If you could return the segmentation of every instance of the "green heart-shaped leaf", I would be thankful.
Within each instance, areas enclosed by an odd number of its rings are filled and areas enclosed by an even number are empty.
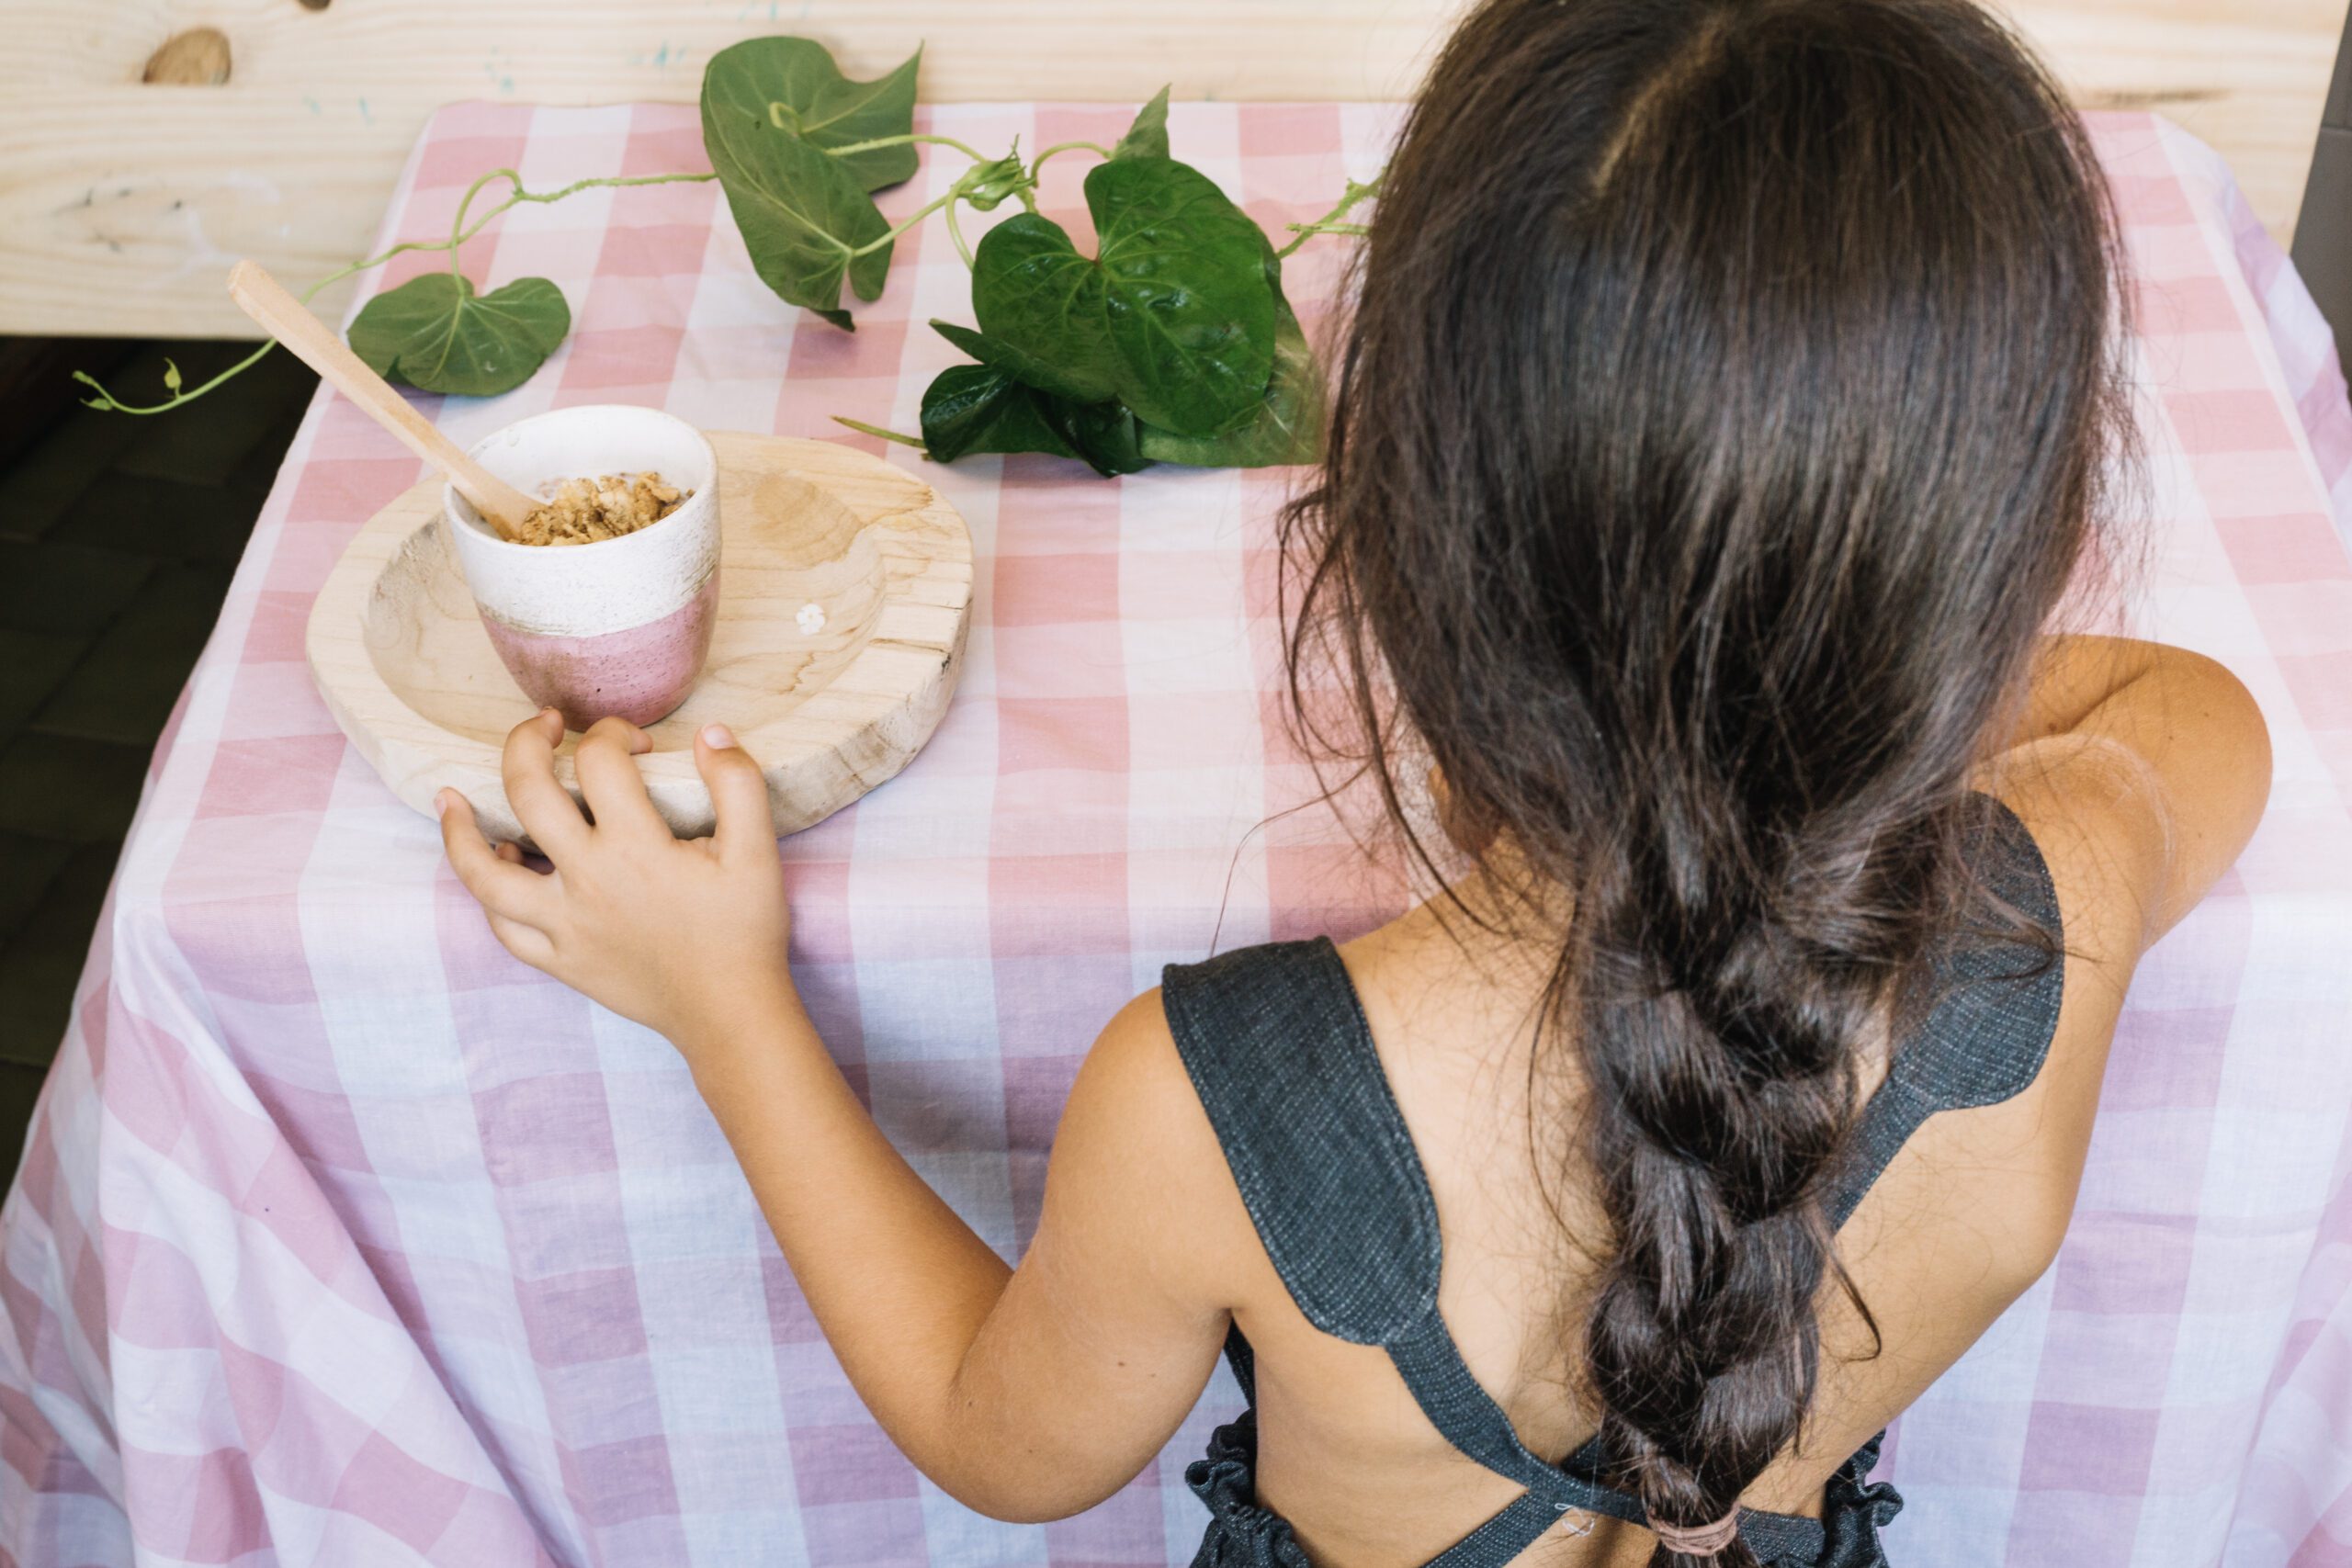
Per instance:
[[[1262,265],[1278,309],[1274,365],[1264,399],[1252,418],[1225,433],[1206,437],[1184,436],[1146,426],[1138,432],[1139,452],[1149,460],[1207,468],[1255,468],[1314,462],[1321,456],[1324,434],[1325,388],[1322,371],[1302,328],[1281,289],[1281,261],[1270,243],[1263,246]]]
[[[763,122],[772,129],[799,137],[826,151],[911,133],[921,50],[887,75],[868,83],[851,82],[841,73],[829,51],[812,40],[790,36],[752,39],[720,51],[707,63],[704,86],[706,102],[716,87],[729,102],[757,106]],[[920,165],[916,146],[909,144],[839,155],[864,190],[870,192],[910,179]]]
[[[1116,397],[1122,376],[1118,352],[1106,331],[1104,279],[1098,264],[1080,254],[1061,226],[1037,214],[1019,213],[990,229],[976,249],[972,285],[974,308],[984,335],[1018,362],[1057,378],[1059,393],[1088,402]]]
[[[804,135],[776,129],[770,119],[771,84],[747,69],[720,69],[725,57],[752,45],[743,43],[721,53],[706,73],[701,104],[705,144],[759,276],[780,297],[846,329],[853,323],[840,303],[844,277],[861,299],[875,299],[885,284],[892,245],[884,243],[862,255],[854,253],[888,235],[889,227],[847,162],[826,153]]]
[[[1323,387],[1320,369],[1295,316],[1285,304],[1280,309],[1273,372],[1265,396],[1253,418],[1229,431],[1206,437],[1184,436],[1146,425],[1138,432],[1139,454],[1153,461],[1204,468],[1257,468],[1314,462],[1321,454],[1323,428]]]
[[[1107,378],[1099,384],[1065,371],[980,333],[934,318],[931,324],[946,341],[983,365],[1001,369],[1023,385],[1079,403],[1106,400],[1112,396]]]
[[[571,323],[568,305],[556,285],[542,276],[518,279],[480,296],[466,277],[447,272],[427,273],[368,300],[353,321],[347,338],[354,352],[378,374],[429,392],[487,397],[511,390],[529,378],[563,340]]]
[[[1102,477],[1114,477],[1148,468],[1152,460],[1139,449],[1140,426],[1133,412],[1117,402],[1080,405],[1047,398],[1042,400],[1056,431]]]
[[[1253,416],[1265,393],[1272,367],[1276,300],[1261,261],[1267,246],[1262,231],[1204,175],[1169,158],[1138,155],[1097,164],[1084,185],[1101,243],[1097,258],[1082,257],[1060,226],[1036,214],[1020,214],[991,229],[978,249],[972,287],[980,331],[1087,389],[1092,401],[1114,396],[1145,422],[1182,435],[1211,435]]]
[[[1164,86],[1139,112],[1129,129],[1113,149],[1112,158],[1170,157],[1170,146],[1167,129],[1170,86]]]
[[[1043,453],[1074,458],[1079,453],[1056,431],[1038,393],[1004,372],[983,365],[955,366],[936,376],[924,393],[920,412],[925,452],[936,461],[951,462],[969,454]]]
[[[1106,478],[1136,471],[1151,464],[1137,444],[1141,430],[1131,412],[1117,403],[1077,404],[1025,385],[1005,371],[984,364],[952,367],[936,377],[925,392],[921,413],[924,449],[933,459],[947,463],[967,455],[1035,453],[1082,459]]]

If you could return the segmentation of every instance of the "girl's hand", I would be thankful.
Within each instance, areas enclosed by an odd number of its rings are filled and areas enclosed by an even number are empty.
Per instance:
[[[766,1021],[799,1011],[786,964],[788,918],[765,782],[760,768],[719,725],[707,726],[695,739],[695,762],[715,800],[718,828],[710,839],[680,841],[655,812],[633,757],[651,749],[649,736],[622,719],[608,716],[589,728],[574,762],[587,817],[556,780],[552,762],[564,731],[560,716],[549,708],[514,728],[503,750],[503,781],[515,814],[553,866],[544,873],[528,868],[517,845],[488,843],[463,795],[447,788],[435,798],[448,859],[459,880],[485,908],[492,931],[510,953],[601,1003],[666,1035],[690,1061],[727,1041],[757,1038]]]

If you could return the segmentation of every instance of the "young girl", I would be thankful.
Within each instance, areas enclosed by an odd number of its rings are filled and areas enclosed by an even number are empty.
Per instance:
[[[1319,481],[1287,514],[1285,546],[1308,564],[1291,646],[1295,698],[1309,659],[1338,659],[1384,798],[1447,893],[1358,941],[1267,945],[1180,967],[1107,1023],[1068,1101],[1034,1246],[1009,1270],[879,1136],[809,1025],[786,966],[787,908],[759,767],[716,728],[695,748],[719,812],[714,839],[673,842],[635,772],[643,734],[606,719],[577,750],[592,827],[550,772],[562,724],[547,713],[514,731],[505,786],[553,872],[485,842],[458,797],[444,797],[447,852],[511,952],[671,1039],[691,1066],[847,1376],[910,1460],[975,1509],[1033,1521],[1088,1508],[1153,1459],[1227,1350],[1255,1404],[1189,1476],[1209,1507],[1205,1564],[1870,1564],[1899,1499],[1866,1480],[1880,1432],[2045,1269],[2066,1228],[2118,1011],[2137,959],[2223,872],[2254,828],[2268,786],[2265,727],[2243,688],[2204,659],[2150,644],[2043,634],[2099,519],[2103,464],[2121,448],[2113,238],[2100,180],[2061,96],[1995,22],[1957,0],[1488,0],[1447,47],[1397,148],[1368,244]],[[1430,779],[1444,841],[1416,836],[1404,805]]]

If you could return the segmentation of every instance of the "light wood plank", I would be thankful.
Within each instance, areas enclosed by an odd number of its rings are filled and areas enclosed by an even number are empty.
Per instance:
[[[923,42],[926,100],[1137,100],[1168,81],[1183,98],[1382,98],[1408,95],[1456,0],[1188,0],[1182,5],[1107,5],[1098,0],[335,0],[315,12],[292,0],[10,0],[10,49],[0,59],[0,332],[241,336],[252,330],[219,289],[229,261],[248,254],[294,281],[322,275],[359,254],[375,230],[404,155],[434,107],[468,96],[553,104],[693,99],[709,54],[743,36],[794,30],[826,40],[854,75],[876,74]],[[2013,0],[2008,7],[2086,103],[2155,106],[2215,143],[2232,161],[2260,214],[2283,240],[2291,227],[2345,7],[2338,0]],[[146,61],[174,34],[209,25],[231,40],[231,78],[219,87],[141,84]],[[333,318],[348,297],[338,289],[316,301]]]
[[[2345,0],[2001,0],[1997,7],[2008,13],[2086,107],[2154,108],[2202,138],[2226,157],[2255,210],[2283,247],[2291,238],[2346,8]]]

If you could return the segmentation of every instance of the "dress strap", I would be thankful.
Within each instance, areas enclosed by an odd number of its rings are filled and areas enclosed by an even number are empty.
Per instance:
[[[2009,808],[1990,795],[1979,795],[1981,815],[1972,829],[1967,856],[1990,900],[1952,938],[1933,968],[1933,1010],[1894,1049],[1889,1074],[1860,1116],[1847,1166],[1834,1191],[1829,1212],[1833,1227],[1843,1227],[1870,1188],[1917,1128],[1938,1111],[1993,1105],[2022,1092],[2038,1076],[2054,1034],[2064,992],[2063,924],[2050,870],[2028,829]],[[2018,917],[2060,939],[2060,952],[2049,953],[2018,924]]]
[[[1431,1423],[1467,1457],[1526,1486],[1527,1491],[1432,1561],[1426,1568],[1500,1568],[1555,1528],[1581,1534],[1595,1515],[1646,1525],[1647,1517],[1638,1499],[1606,1484],[1600,1473],[1598,1443],[1589,1443],[1561,1465],[1549,1464],[1527,1449],[1500,1406],[1470,1372],[1442,1320],[1433,1312],[1419,1332],[1386,1346],[1393,1362]],[[1813,1518],[1747,1509],[1740,1517],[1739,1534],[1760,1563],[1814,1563],[1824,1547],[1823,1525]]]
[[[1645,1522],[1639,1501],[1605,1484],[1590,1446],[1565,1465],[1549,1464],[1527,1448],[1500,1406],[1470,1372],[1437,1307],[1442,1253],[1433,1197],[1343,963],[1328,938],[1242,949],[1194,965],[1170,965],[1163,975],[1163,1006],[1176,1044],[1264,1247],[1302,1314],[1318,1329],[1351,1342],[1382,1345],[1431,1425],[1466,1457],[1527,1488],[1523,1494],[1440,1556],[1430,1568],[1501,1568],[1549,1530],[1590,1515]],[[1811,1519],[1749,1511],[1740,1531],[1761,1562],[1811,1562],[1823,1543],[1821,1525]],[[1255,1399],[1250,1348],[1237,1327],[1226,1346],[1236,1377]]]
[[[1645,1517],[1636,1499],[1603,1485],[1595,1475],[1578,1474],[1544,1461],[1525,1446],[1506,1413],[1469,1371],[1452,1335],[1434,1310],[1415,1331],[1385,1346],[1396,1370],[1431,1425],[1469,1459],[1523,1485],[1552,1512],[1547,1526],[1567,1510],[1580,1509],[1637,1523]]]
[[[1163,974],[1163,1006],[1171,1033],[1266,1251],[1306,1318],[1324,1332],[1358,1344],[1381,1344],[1408,1331],[1435,1310],[1442,1261],[1435,1202],[1336,947],[1319,938],[1240,949],[1193,965],[1169,965]]]
[[[1566,1525],[1571,1517],[1566,1509],[1546,1502],[1532,1490],[1510,1503],[1423,1568],[1501,1568],[1516,1560],[1548,1530]]]

